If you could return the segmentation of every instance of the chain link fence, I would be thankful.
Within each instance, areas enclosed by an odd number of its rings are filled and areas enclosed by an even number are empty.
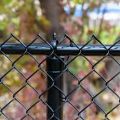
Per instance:
[[[119,80],[120,76],[120,61],[118,56],[120,56],[120,46],[118,41],[112,45],[104,45],[93,35],[90,40],[86,43],[82,45],[77,44],[67,35],[63,36],[65,37],[58,41],[56,35],[54,34],[51,42],[49,42],[43,38],[39,35],[31,42],[26,44],[11,34],[5,41],[0,44],[0,109],[0,120],[115,120],[120,119],[120,114],[119,116],[120,108],[120,95],[119,97],[120,89],[120,84]]]

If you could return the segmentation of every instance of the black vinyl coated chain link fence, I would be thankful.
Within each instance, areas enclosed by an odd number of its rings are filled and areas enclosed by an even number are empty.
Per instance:
[[[68,35],[65,35],[63,39],[57,40],[55,33],[51,42],[46,41],[45,39],[38,35],[31,43],[27,44],[24,43],[13,35],[10,35],[10,37],[0,44],[0,56],[1,60],[0,65],[0,120],[113,120],[115,115],[120,112],[120,93],[120,83],[119,79],[120,69],[120,63],[119,59],[120,53],[120,48],[119,41],[111,45],[105,45],[100,42],[94,35],[91,38],[86,44],[82,45],[75,44]],[[91,44],[96,42],[99,44]]]

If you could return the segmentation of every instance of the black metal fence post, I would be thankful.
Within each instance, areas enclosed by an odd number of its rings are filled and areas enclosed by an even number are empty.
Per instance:
[[[49,120],[51,117],[51,120],[58,120],[55,118],[60,118],[58,119],[62,120],[62,114],[63,110],[62,103],[62,99],[61,101],[62,96],[61,92],[55,88],[57,87],[57,88],[62,90],[63,88],[63,76],[60,75],[60,77],[58,77],[61,72],[63,68],[63,64],[60,60],[55,57],[51,58],[48,58],[47,63],[47,71],[49,75],[48,78],[48,88],[50,87],[49,91],[48,92],[48,102],[47,102],[50,107],[49,109],[48,107],[48,114],[47,116]]]
[[[60,74],[62,71],[64,67],[64,63],[58,58],[54,55],[53,55],[47,58],[47,65],[48,81],[48,88],[51,88],[48,91],[47,103],[49,106],[47,110],[47,116],[48,120],[50,119],[51,120],[58,120],[58,119],[62,120],[63,118],[63,111],[62,98],[61,100],[62,96],[62,92],[61,94],[60,90],[63,90],[63,75],[60,75]],[[53,38],[53,42],[52,40],[51,44],[53,47],[54,51],[56,50],[57,42],[54,34]],[[63,59],[62,57],[61,59]]]

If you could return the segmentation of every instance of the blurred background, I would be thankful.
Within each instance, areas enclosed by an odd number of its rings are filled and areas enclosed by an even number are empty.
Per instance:
[[[58,36],[58,40],[62,38],[65,32],[69,35],[75,43],[84,44],[89,40],[93,34],[100,40],[102,44],[112,44],[117,41],[120,37],[120,0],[54,0],[50,1],[46,0],[0,0],[0,42],[3,43],[8,37],[12,33],[18,38],[12,37],[6,42],[15,42],[20,43],[17,38],[24,43],[30,43],[36,36],[38,34],[40,35],[48,41],[50,41],[52,36],[53,32],[56,32]],[[45,59],[45,56],[30,56],[32,55],[23,56],[16,62],[15,62],[21,55],[4,55],[4,52],[3,55],[0,55],[1,60],[0,63],[0,77],[7,73],[1,80],[0,89],[0,108],[3,108],[8,102],[12,100],[12,95],[17,92],[16,97],[23,105],[16,101],[11,102],[3,111],[6,116],[1,113],[0,114],[0,120],[5,120],[7,115],[8,119],[9,118],[13,120],[18,120],[22,118],[25,114],[25,108],[30,108],[31,105],[38,100],[37,95],[41,93],[46,90],[46,76],[42,70],[38,70],[38,65],[35,60],[36,59],[38,63]],[[67,78],[65,80],[64,91],[66,95],[77,87],[78,79],[82,78],[92,69],[89,61],[94,64],[102,58],[100,57],[87,56],[87,60],[84,56],[81,56],[76,58],[73,62],[69,64],[68,68],[70,72],[66,73]],[[115,105],[119,104],[119,95],[120,91],[119,74],[110,84],[110,88],[115,91],[117,95],[113,94],[109,89],[105,91],[96,98],[96,102],[106,113],[110,111]],[[101,74],[107,81],[116,74],[119,70],[119,63],[120,61],[118,57],[112,59],[111,57],[107,57],[99,63],[95,68],[97,72]],[[95,95],[101,91],[105,86],[105,81],[96,73],[94,73],[89,76],[82,82],[82,86],[86,89],[90,91],[92,95]],[[68,96],[72,104],[79,110],[81,110],[91,102],[90,97],[87,92],[82,89],[78,89]],[[105,120],[104,112],[97,107],[94,103],[89,108],[84,111],[81,116],[86,120]],[[30,109],[29,114],[36,120],[46,120],[46,105],[40,102]],[[74,120],[77,116],[77,112],[70,104],[66,103],[64,106],[64,113],[63,115],[65,120]],[[120,118],[119,111],[120,113],[120,108],[118,107],[107,116],[111,120],[119,120]],[[19,92],[18,92],[21,87],[25,84],[25,80],[31,75],[33,76],[28,80],[29,85],[27,85]],[[100,44],[98,41],[94,40],[90,44]],[[45,70],[45,62],[43,62],[41,66],[42,69]],[[24,120],[32,120],[28,115]],[[15,68],[11,70],[13,61]],[[77,79],[74,78],[72,74],[74,74]],[[46,95],[42,99],[46,100]],[[78,96],[82,96],[81,98]]]

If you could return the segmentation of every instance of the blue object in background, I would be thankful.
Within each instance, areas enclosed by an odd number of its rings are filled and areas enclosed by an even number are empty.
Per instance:
[[[75,8],[74,16],[77,17],[81,17],[83,13],[82,12],[82,5],[81,4],[77,4]]]
[[[64,8],[65,13],[68,15],[70,15],[71,10],[69,5],[66,5]]]
[[[113,14],[118,14],[119,16],[120,12],[120,5],[114,4],[103,4],[99,7],[97,7],[92,10],[93,11],[88,11],[87,14],[89,15],[93,14],[93,13],[97,15],[106,13]],[[82,14],[82,9],[83,9],[81,4],[77,4],[75,7],[74,14],[75,17],[82,17],[83,13]],[[64,8],[64,12],[65,10],[66,14],[70,15],[71,11],[71,9],[69,5],[66,5]]]
[[[107,13],[111,13],[109,12],[116,13],[120,13],[120,7],[117,5],[113,5],[115,4],[111,5],[102,5],[98,8],[96,8],[92,11],[99,14],[100,13],[105,13],[103,12]]]
[[[77,17],[81,17],[82,15],[82,5],[81,4],[77,4],[75,7],[74,16]],[[71,9],[69,5],[66,5],[64,8],[65,13],[68,15],[70,15]]]

